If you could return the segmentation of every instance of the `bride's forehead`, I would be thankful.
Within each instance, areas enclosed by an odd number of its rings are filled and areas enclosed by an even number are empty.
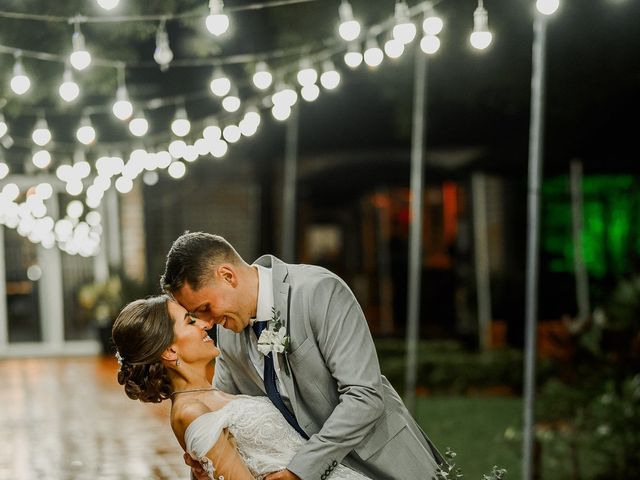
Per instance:
[[[168,306],[169,314],[174,318],[172,319],[177,320],[184,317],[187,310],[175,301],[169,300],[168,302]]]

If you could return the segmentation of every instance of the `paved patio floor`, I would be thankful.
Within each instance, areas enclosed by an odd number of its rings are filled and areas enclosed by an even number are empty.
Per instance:
[[[188,467],[183,463],[181,450],[168,424],[169,404],[152,405],[130,400],[116,380],[117,364],[114,358],[0,359],[0,480],[100,480],[189,479]]]

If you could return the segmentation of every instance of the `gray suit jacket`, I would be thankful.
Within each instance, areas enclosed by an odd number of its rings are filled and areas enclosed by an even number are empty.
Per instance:
[[[294,412],[301,427],[311,438],[299,451],[287,467],[304,480],[327,480],[335,466],[341,462],[375,479],[430,479],[443,459],[404,406],[398,394],[381,374],[374,344],[364,315],[352,292],[338,276],[318,266],[287,264],[268,254],[254,263],[272,268],[274,303],[289,331],[291,342],[290,354],[280,354],[279,362],[288,362],[290,375],[281,374]],[[218,343],[221,353],[216,362],[214,386],[229,393],[265,396],[264,384],[250,360],[247,349],[250,327],[240,334],[218,328]]]

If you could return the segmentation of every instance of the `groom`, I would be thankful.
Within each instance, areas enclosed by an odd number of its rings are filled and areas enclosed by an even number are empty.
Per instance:
[[[270,255],[261,256],[253,265],[247,264],[224,238],[204,232],[184,233],[172,244],[160,285],[194,316],[222,327],[218,329],[218,346],[222,353],[216,361],[214,386],[228,393],[268,396],[287,420],[307,441],[283,471],[268,475],[267,480],[292,479],[330,479],[333,468],[342,463],[374,479],[410,480],[433,477],[443,458],[408,412],[397,393],[381,373],[375,349],[364,314],[351,291],[341,279],[327,270],[316,266],[287,264]]]

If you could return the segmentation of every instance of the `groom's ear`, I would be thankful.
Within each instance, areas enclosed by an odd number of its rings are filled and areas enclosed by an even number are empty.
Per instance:
[[[227,283],[233,287],[237,286],[237,274],[235,269],[231,265],[227,264],[223,264],[219,266],[217,271],[219,279],[220,280]]]

